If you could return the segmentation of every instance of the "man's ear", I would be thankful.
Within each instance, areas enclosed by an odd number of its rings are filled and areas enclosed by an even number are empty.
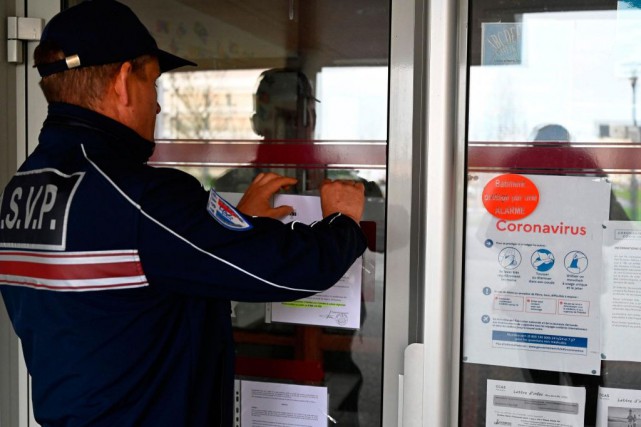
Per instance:
[[[118,104],[124,106],[129,105],[131,98],[130,86],[132,75],[132,66],[131,62],[124,62],[121,66],[118,73],[114,79],[113,88]]]

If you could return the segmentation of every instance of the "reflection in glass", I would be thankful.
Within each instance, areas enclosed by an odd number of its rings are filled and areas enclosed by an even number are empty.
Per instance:
[[[593,2],[551,1],[497,5],[486,1],[470,1],[468,132],[468,165],[471,179],[477,172],[537,174],[567,176],[607,177],[611,185],[609,220],[641,220],[638,175],[641,168],[641,129],[638,125],[636,102],[637,79],[641,68],[641,11],[633,8],[637,2],[598,0]],[[587,391],[585,425],[595,425],[598,386],[640,389],[638,363],[602,360],[600,376],[463,363],[461,375],[460,426],[480,426],[487,422],[485,403],[488,379],[585,387]],[[579,250],[555,260],[573,274],[580,274],[587,262]],[[548,254],[540,253],[531,260],[540,268],[552,262]]]
[[[199,67],[163,75],[158,82],[158,96],[162,110],[157,118],[156,151],[149,164],[182,168],[199,179],[205,187],[240,194],[258,172],[272,171],[298,178],[299,184],[289,191],[301,194],[316,194],[322,178],[360,180],[367,185],[367,200],[363,226],[370,246],[363,259],[362,317],[359,331],[265,322],[265,305],[235,304],[234,330],[239,358],[259,358],[273,368],[284,359],[286,368],[293,372],[297,363],[320,363],[320,370],[306,365],[309,373],[322,373],[320,384],[329,387],[329,413],[341,426],[376,426],[381,424],[383,299],[387,122],[387,106],[390,0],[358,0],[347,2],[338,0],[239,0],[202,2],[194,0],[125,0],[151,31],[162,48],[195,61]],[[288,70],[289,76],[302,74],[308,78],[310,91],[295,89],[292,94],[260,91],[261,75],[268,70]],[[271,123],[276,132],[257,131],[255,117],[262,114],[271,115]],[[275,369],[243,378],[271,381],[292,381],[273,377]],[[290,88],[288,77],[273,86]],[[263,100],[274,110],[261,110]],[[302,134],[300,124],[310,132]]]
[[[544,124],[557,123],[569,130],[576,142],[639,142],[639,132],[631,113],[632,89],[629,74],[625,74],[616,53],[617,37],[620,21],[615,10],[571,11],[547,13],[525,13],[513,16],[522,23],[520,50],[522,55],[521,63],[516,65],[470,66],[470,96],[469,141],[497,141],[514,142],[531,140],[533,131]]]

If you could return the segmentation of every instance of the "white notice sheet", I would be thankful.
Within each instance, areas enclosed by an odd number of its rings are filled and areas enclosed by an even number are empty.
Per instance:
[[[486,426],[539,427],[573,427],[584,426],[584,415],[586,392],[585,387],[574,387],[502,381],[487,380],[486,421]]]
[[[611,221],[606,223],[604,230],[603,265],[603,294],[601,302],[602,320],[602,347],[603,357],[608,360],[641,361],[641,341],[639,337],[641,333],[641,223],[630,221]]]
[[[327,387],[322,387],[264,382],[244,381],[240,381],[240,399],[241,427],[326,427],[328,423],[327,408],[328,410]]]
[[[641,391],[637,390],[632,390],[600,387],[597,405],[597,418],[596,427],[636,427],[641,426]]]
[[[596,375],[600,373],[601,356],[599,307],[601,282],[601,264],[602,228],[609,211],[610,184],[599,178],[583,177],[477,173],[468,185],[465,274],[464,358],[466,362]]]
[[[314,325],[352,329],[360,328],[361,293],[362,275],[362,258],[359,258],[333,287],[323,292],[310,297],[290,302],[276,303],[271,303],[271,321],[278,322]],[[294,207],[294,214],[283,221],[296,221],[308,224],[321,219],[322,215],[319,196],[277,195],[274,199],[274,206],[289,205]]]

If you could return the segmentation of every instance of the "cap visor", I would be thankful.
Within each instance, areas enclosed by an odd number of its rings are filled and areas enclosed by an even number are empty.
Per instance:
[[[197,66],[197,64],[193,62],[177,56],[162,50],[158,50],[156,53],[159,62],[160,72],[166,72],[184,66]]]

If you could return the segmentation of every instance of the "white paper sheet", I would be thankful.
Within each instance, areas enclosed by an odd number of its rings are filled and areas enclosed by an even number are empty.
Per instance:
[[[489,213],[482,201],[484,188],[495,180],[496,174],[478,173],[468,187],[465,290],[464,361],[475,363],[599,375],[601,358],[599,310],[601,271],[602,224],[608,219],[610,184],[600,179],[562,176],[526,176],[538,189],[539,201],[534,211],[524,218],[510,221],[498,218]]]
[[[597,405],[597,418],[596,427],[641,427],[641,391],[637,390],[632,390],[600,387]]]
[[[503,381],[487,380],[486,421],[486,426],[537,427],[575,427],[584,426],[584,418],[586,391],[584,387],[572,387]]]
[[[641,223],[630,221],[611,221],[606,223],[604,231],[603,264],[603,294],[601,304],[602,310],[602,337],[603,357],[607,360],[641,361],[641,342],[639,338],[641,331]]]
[[[246,381],[242,380],[240,384],[241,427],[326,427],[328,423],[327,411],[328,407],[327,388],[323,387],[263,382]]]
[[[271,322],[280,322],[356,329],[360,328],[362,273],[362,258],[359,258],[350,268],[344,276],[332,288],[313,296],[295,301],[271,304]],[[287,222],[295,220],[307,224],[322,219],[320,198],[315,196],[287,195],[277,195],[274,199],[274,206],[289,205],[295,208],[294,214],[283,220]]]

